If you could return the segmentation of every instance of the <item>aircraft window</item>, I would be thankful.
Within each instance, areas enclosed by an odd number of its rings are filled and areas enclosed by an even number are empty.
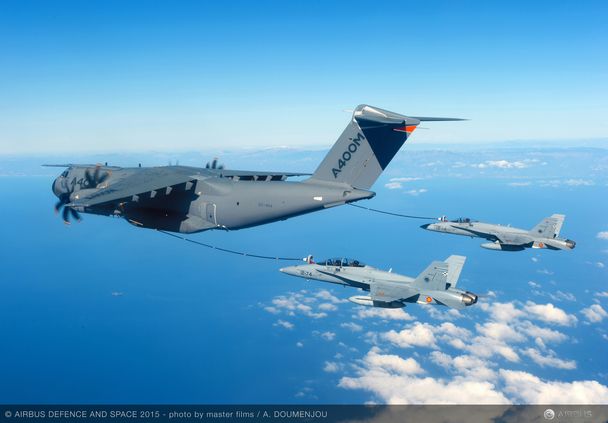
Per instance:
[[[354,267],[365,267],[365,264],[357,260],[353,260],[346,258],[341,259],[339,258],[335,258],[333,259],[328,259],[324,261],[319,262],[315,263],[319,265],[331,266]]]
[[[470,223],[471,221],[471,219],[469,218],[459,218],[455,220],[452,222],[459,223]]]

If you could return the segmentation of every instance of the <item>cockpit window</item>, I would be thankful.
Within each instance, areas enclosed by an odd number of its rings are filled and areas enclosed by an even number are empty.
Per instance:
[[[457,219],[452,221],[452,222],[457,223],[470,223],[471,221],[471,219],[469,218],[462,218],[462,217]]]
[[[353,267],[365,267],[365,264],[355,259],[341,258],[331,258],[316,264],[328,266]]]

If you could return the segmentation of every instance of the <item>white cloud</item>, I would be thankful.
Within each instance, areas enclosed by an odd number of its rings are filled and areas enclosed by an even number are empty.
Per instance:
[[[507,303],[493,302],[491,303],[482,303],[480,306],[481,309],[490,313],[491,319],[497,321],[501,322],[505,321],[507,322],[520,317],[524,316],[525,313],[521,310],[516,308],[513,303]]]
[[[597,304],[594,304],[589,307],[582,309],[581,312],[587,319],[588,321],[593,323],[597,323],[601,322],[604,318],[608,317],[608,313],[603,309],[601,305]]]
[[[314,295],[315,297],[325,301],[328,301],[334,304],[337,304],[346,302],[346,300],[343,300],[338,298],[333,295],[327,290],[321,290]]]
[[[578,179],[569,179],[564,181],[564,184],[568,186],[593,186],[594,182],[592,180]]]
[[[391,320],[400,320],[407,321],[415,319],[401,308],[397,309],[374,308],[370,307],[361,307],[357,312],[356,316],[352,316],[360,319],[369,318],[373,318],[378,317],[382,319]]]
[[[397,177],[395,178],[391,178],[388,183],[385,184],[385,187],[389,189],[399,189],[403,188],[403,183],[405,183],[419,180],[422,178],[416,177]]]
[[[602,262],[596,262],[596,267],[604,269],[602,268],[605,268],[605,264]]]
[[[428,192],[428,190],[424,188],[420,188],[422,189],[414,189],[406,191],[405,193],[409,195],[416,196]]]
[[[344,328],[351,330],[353,332],[358,332],[362,331],[363,327],[360,325],[353,322],[349,322],[347,323],[343,323],[340,325],[343,329]]]
[[[524,308],[532,317],[538,320],[553,324],[565,326],[572,326],[576,324],[577,320],[575,316],[568,314],[563,310],[549,303],[543,305],[528,301]]]
[[[450,308],[446,310],[442,310],[438,307],[430,306],[426,306],[428,307],[423,307],[425,311],[427,311],[431,318],[438,320],[449,321],[461,318],[463,317],[462,313],[456,309]]]
[[[334,332],[327,331],[320,334],[320,336],[324,339],[328,341],[333,341],[336,335]]]
[[[608,291],[605,291],[601,292],[596,292],[594,295],[598,297],[608,298]]]
[[[415,322],[416,323],[398,332],[392,330],[386,333],[382,334],[382,338],[394,344],[403,348],[408,348],[416,346],[431,348],[437,348],[436,340],[434,334],[433,326],[426,323]]]
[[[566,335],[558,331],[553,329],[540,327],[536,325],[529,321],[523,321],[518,327],[521,332],[526,334],[531,337],[543,339],[543,343],[546,342],[552,342],[557,343],[565,341],[568,337]]]
[[[500,374],[505,384],[505,393],[510,394],[513,401],[517,403],[538,404],[604,404],[608,402],[608,387],[601,384],[596,381],[576,381],[572,382],[544,381],[536,376],[526,372],[501,369]]]
[[[563,369],[571,370],[576,368],[576,362],[573,360],[563,360],[555,356],[555,353],[552,351],[542,353],[536,349],[532,348],[528,348],[522,351],[522,353],[530,358],[537,364],[538,364],[542,367],[553,367]]]
[[[337,308],[334,304],[330,303],[322,303],[318,305],[319,310],[328,311],[333,311],[337,310]]]
[[[386,183],[385,186],[388,189],[400,189],[402,188],[402,184],[398,182],[388,182],[390,183]]]
[[[311,297],[306,290],[294,293],[290,293],[286,295],[281,295],[273,298],[271,306],[264,307],[264,310],[273,314],[279,314],[283,313],[289,316],[294,316],[298,314],[317,319],[327,317],[327,313],[323,312],[315,312],[309,304],[314,304],[316,301],[316,297]]]
[[[296,343],[296,345],[298,348],[302,348],[304,346],[303,342],[299,341]]]
[[[408,182],[420,180],[423,178],[417,177],[396,177],[389,180],[392,182]]]
[[[598,239],[607,240],[608,240],[608,231],[600,231],[602,232],[598,232],[596,236]]]
[[[419,377],[415,375],[422,371],[418,363],[412,358],[405,360],[400,357],[380,355],[372,350],[363,360],[363,367],[359,368],[355,377],[341,377],[339,386],[346,389],[362,389],[372,392],[384,402],[390,404],[446,404],[450,403],[469,404],[497,404],[508,403],[507,398],[495,389],[495,385],[487,381],[465,380],[459,378],[449,381],[427,377]]]
[[[487,322],[483,325],[477,324],[475,325],[477,332],[484,336],[500,341],[506,342],[510,341],[519,342],[525,340],[525,336],[518,332],[511,326],[505,323],[501,322]]]
[[[528,285],[532,287],[533,288],[540,288],[541,286],[540,284],[533,281],[528,281]]]
[[[490,160],[482,163],[476,164],[471,165],[481,169],[490,168],[511,169],[515,168],[520,169],[528,167],[528,164],[523,161],[518,161],[496,160]]]
[[[549,297],[554,300],[556,301],[560,301],[564,300],[569,301],[576,301],[576,297],[571,293],[564,292],[560,290],[559,290],[554,293],[549,293]]]
[[[295,325],[288,321],[280,320],[280,319],[275,323],[274,322],[273,326],[279,326],[289,330],[293,329]]]
[[[372,367],[381,368],[388,371],[403,375],[408,375],[424,373],[424,371],[415,359],[411,358],[404,359],[396,355],[388,354],[380,354],[380,350],[376,347],[373,347],[363,359],[366,364]]]
[[[530,186],[531,184],[531,182],[512,182],[507,184],[509,185],[507,186],[516,187],[521,187]]]
[[[335,362],[330,362],[326,361],[323,370],[326,372],[330,373],[334,373],[338,372],[341,368],[341,366],[339,363]]]

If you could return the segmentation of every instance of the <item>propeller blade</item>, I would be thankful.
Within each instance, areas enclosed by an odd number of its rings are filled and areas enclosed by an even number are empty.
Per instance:
[[[63,209],[62,216],[64,223],[69,225],[70,224],[69,219],[69,214],[71,209],[66,207]]]
[[[80,215],[77,211],[72,208],[69,208],[71,215],[71,216],[79,222],[81,221],[81,219]]]
[[[87,185],[90,187],[94,186],[94,183],[93,178],[88,168],[87,170],[86,168],[85,173],[85,178],[87,182]]]
[[[104,182],[109,178],[110,174],[109,172],[105,172],[99,179],[98,184],[100,184]]]
[[[55,204],[54,209],[55,213],[58,213],[61,208],[65,203],[61,200],[60,200]]]

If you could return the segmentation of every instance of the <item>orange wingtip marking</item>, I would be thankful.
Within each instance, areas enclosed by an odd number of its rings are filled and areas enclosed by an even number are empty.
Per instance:
[[[432,298],[428,296],[426,298],[426,302],[428,303],[432,302]]]
[[[416,129],[416,125],[405,125],[407,126],[396,128],[394,128],[395,131],[411,133]]]

